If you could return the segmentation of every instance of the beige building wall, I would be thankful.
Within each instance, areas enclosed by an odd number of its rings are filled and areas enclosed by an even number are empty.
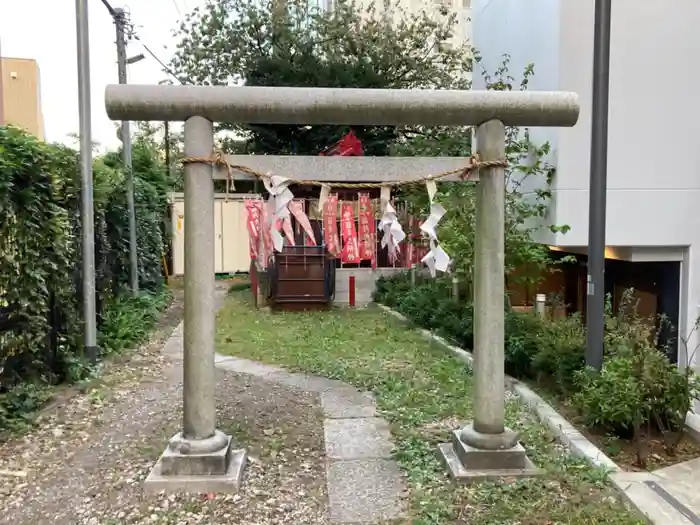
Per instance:
[[[2,107],[2,124],[11,124],[24,129],[41,140],[45,139],[43,114],[41,106],[40,83],[40,76],[38,64],[35,60],[29,59],[2,57],[0,71],[2,78],[2,89],[0,90]]]

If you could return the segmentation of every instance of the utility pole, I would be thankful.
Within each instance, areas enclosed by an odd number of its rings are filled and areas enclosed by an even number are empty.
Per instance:
[[[592,115],[590,165],[588,261],[586,318],[587,336],[586,365],[600,371],[603,363],[605,322],[604,318],[605,302],[605,257],[607,173],[609,69],[611,18],[611,0],[596,0],[594,29]]]
[[[92,154],[90,64],[88,16],[88,0],[76,0],[77,57],[78,75],[80,154],[81,189],[82,211],[82,250],[83,254],[82,271],[84,334],[84,352],[91,362],[96,363],[98,354],[96,317],[94,227]]]
[[[129,121],[122,121],[120,131],[122,146],[123,165],[127,175],[127,202],[129,221],[129,249],[130,271],[130,284],[133,295],[138,295],[139,291],[138,260],[137,243],[136,220],[134,196],[134,179],[132,165],[132,147]],[[125,31],[126,25],[126,12],[120,8],[113,8],[113,17],[116,28],[116,41],[118,65],[118,76],[119,84],[127,84],[127,64]]]
[[[170,138],[169,125],[169,121],[164,121],[165,155],[166,171],[169,181],[171,177],[171,172],[170,149]]]

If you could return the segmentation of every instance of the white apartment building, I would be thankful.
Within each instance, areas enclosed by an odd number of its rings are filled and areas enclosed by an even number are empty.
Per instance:
[[[696,133],[700,115],[696,81],[700,79],[699,55],[700,51],[700,2],[696,0],[613,0],[612,9],[608,171],[606,252],[611,260],[606,267],[606,287],[613,293],[630,280],[625,277],[636,272],[645,275],[651,313],[666,313],[677,322],[680,337],[691,335],[690,354],[700,341],[693,327],[700,313],[700,150]],[[594,19],[594,0],[472,0],[473,45],[483,56],[482,66],[492,72],[507,52],[511,57],[510,73],[517,78],[526,64],[534,63],[535,71],[529,90],[570,90],[580,95],[581,113],[578,124],[572,129],[540,129],[532,131],[536,140],[549,141],[553,148],[552,160],[557,168],[550,216],[552,223],[571,226],[567,234],[546,234],[542,241],[566,251],[585,253],[588,240],[588,203]],[[474,88],[484,87],[475,65]],[[680,344],[679,361],[685,363],[685,350]]]

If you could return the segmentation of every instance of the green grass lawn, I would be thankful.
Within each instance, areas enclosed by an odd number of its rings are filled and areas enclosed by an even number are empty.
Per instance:
[[[379,309],[352,310],[312,313],[272,313],[252,309],[246,293],[233,293],[218,316],[217,352],[283,366],[292,371],[301,371],[348,382],[359,388],[374,392],[381,415],[391,423],[395,444],[395,457],[407,474],[411,496],[411,524],[517,525],[596,524],[614,525],[646,523],[620,503],[616,493],[605,480],[604,473],[564,453],[548,432],[528,411],[513,400],[508,401],[507,411],[508,425],[518,430],[530,457],[547,474],[535,478],[462,486],[451,481],[437,455],[437,444],[449,441],[449,432],[471,418],[471,398],[472,378],[464,364],[439,346],[432,345],[414,331]]]

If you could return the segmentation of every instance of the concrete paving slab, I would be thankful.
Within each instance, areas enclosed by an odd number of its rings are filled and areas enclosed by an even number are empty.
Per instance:
[[[382,459],[369,459],[371,460],[330,461],[327,465],[330,517],[331,523],[373,523],[404,518],[406,513],[406,503],[402,496],[405,490],[405,485],[397,464],[393,461]]]
[[[346,388],[349,386],[341,381],[328,379],[320,377],[297,373],[293,373],[280,371],[279,373],[272,374],[265,379],[279,383],[289,387],[296,388],[310,392],[322,393],[333,389]]]
[[[673,488],[652,473],[644,472],[621,472],[611,474],[610,478],[613,483],[630,504],[637,508],[652,523],[656,525],[700,525],[700,518],[672,494]]]
[[[215,357],[216,367],[228,371],[262,378],[266,378],[282,371],[281,368],[241,358],[224,356],[217,354]]]
[[[349,418],[368,418],[375,417],[377,413],[374,397],[370,392],[361,392],[353,388],[336,388],[322,393],[321,398],[322,405],[325,417],[342,419]]]
[[[392,449],[390,428],[387,422],[380,418],[366,418],[356,419],[325,419],[324,424],[324,429],[327,458],[332,459],[349,460],[379,458],[390,458]]]

